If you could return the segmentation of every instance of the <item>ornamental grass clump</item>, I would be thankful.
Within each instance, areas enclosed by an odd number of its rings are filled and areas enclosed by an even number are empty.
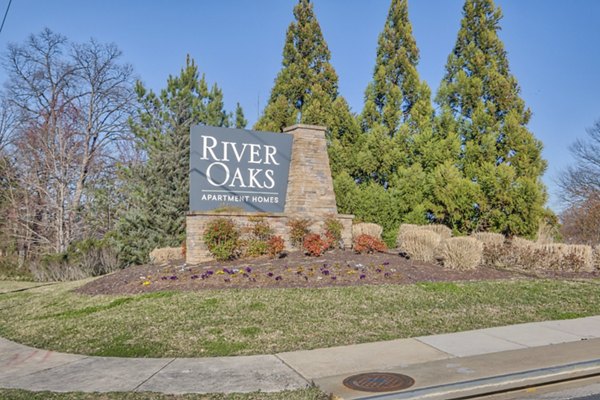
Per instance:
[[[483,244],[483,264],[490,266],[497,266],[498,262],[504,257],[505,249],[505,241],[506,239],[504,235],[498,233],[486,232],[473,233],[471,236]]]
[[[585,245],[571,245],[555,243],[553,244],[539,244],[519,237],[515,237],[507,242],[507,247],[502,258],[498,264],[500,267],[521,269],[522,270],[531,270],[568,271],[573,272],[582,271],[586,271],[590,272],[594,270],[594,256],[592,247]]]
[[[451,229],[444,225],[438,224],[419,225],[411,224],[401,224],[399,230],[398,234],[399,236],[406,232],[418,230],[425,230],[433,232],[439,235],[442,240],[452,237],[452,233]]]
[[[354,241],[357,238],[362,235],[367,235],[381,240],[383,229],[380,225],[373,223],[359,223],[352,226],[352,236]]]
[[[593,247],[593,261],[594,269],[598,271],[600,271],[600,245],[597,245]]]
[[[409,229],[400,232],[398,236],[398,247],[412,258],[419,261],[433,262],[435,258],[435,252],[441,241],[441,236],[433,231],[417,229]]]
[[[230,260],[239,257],[240,253],[241,253],[239,248],[240,230],[231,219],[225,218],[215,218],[207,223],[203,236],[203,239],[209,251],[217,260],[221,261]]]
[[[483,257],[483,243],[472,237],[456,237],[444,240],[438,248],[438,255],[444,267],[456,270],[470,270],[474,269],[482,263]]]
[[[593,253],[592,247],[587,245],[550,244],[538,245],[538,252],[542,253],[543,257],[541,257],[545,262],[544,267],[562,271],[583,271],[592,272],[594,268]]]

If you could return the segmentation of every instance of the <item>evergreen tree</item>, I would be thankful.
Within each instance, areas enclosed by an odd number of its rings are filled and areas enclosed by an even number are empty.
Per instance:
[[[147,158],[146,162],[131,166],[123,171],[128,192],[127,196],[129,209],[122,217],[117,228],[117,241],[120,247],[121,258],[126,263],[137,263],[145,261],[150,250],[156,247],[173,246],[181,246],[185,236],[185,215],[189,202],[189,145],[190,127],[197,124],[216,126],[230,126],[230,115],[224,111],[222,91],[215,85],[209,90],[204,76],[200,77],[198,67],[188,55],[185,66],[178,76],[168,76],[167,87],[158,94],[146,89],[140,81],[136,86],[139,106],[136,118],[130,121],[131,129]]]
[[[408,0],[392,0],[383,31],[379,37],[373,79],[365,91],[365,103],[360,119],[363,134],[360,150],[356,155],[358,167],[354,177],[360,184],[358,191],[359,201],[352,202],[357,206],[350,211],[363,219],[381,224],[389,244],[395,245],[396,230],[401,222],[422,223],[427,222],[426,215],[431,206],[429,201],[431,188],[428,183],[428,174],[436,165],[444,162],[449,155],[447,143],[443,143],[445,136],[434,129],[434,113],[431,103],[431,92],[427,84],[421,80],[416,68],[419,60],[419,53],[408,16]],[[372,204],[388,204],[390,215],[383,215],[368,205]]]
[[[430,92],[426,84],[421,82],[416,68],[419,58],[419,52],[414,38],[412,34],[412,27],[408,18],[408,0],[392,0],[384,28],[378,39],[377,57],[373,75],[373,81],[368,85],[365,95],[365,103],[361,118],[361,124],[364,131],[369,131],[379,124],[384,126],[387,134],[392,138],[398,134],[403,124],[413,120],[412,133],[418,132],[421,124],[429,124],[433,113],[429,96]],[[411,115],[414,110],[415,115]]]
[[[354,168],[352,153],[359,134],[359,128],[346,101],[338,94],[338,77],[330,61],[330,53],[313,10],[313,6],[309,0],[299,0],[294,9],[295,20],[288,27],[283,53],[282,69],[277,76],[267,104],[262,115],[253,128],[260,130],[280,132],[286,127],[299,123],[327,126],[328,130],[329,152],[333,177],[345,170]]]
[[[507,54],[498,35],[502,13],[494,4],[493,0],[466,0],[463,9],[463,18],[455,46],[447,61],[446,72],[436,99],[441,107],[451,111],[456,118],[461,145],[460,171],[464,179],[477,185],[478,197],[471,203],[464,203],[469,209],[464,211],[464,221],[457,223],[461,230],[477,229],[498,231],[507,234],[533,236],[544,213],[545,189],[540,179],[546,167],[546,163],[541,157],[542,145],[527,128],[531,114],[520,97],[520,90],[517,81],[510,71]]]
[[[277,76],[267,105],[262,116],[256,124],[255,129],[266,130],[280,132],[286,127],[295,123],[304,122],[303,112],[310,101],[315,102],[314,107],[330,105],[338,94],[338,77],[333,67],[330,63],[330,52],[322,34],[320,26],[313,11],[313,6],[309,0],[300,0],[294,8],[295,21],[288,27],[283,53],[282,69]],[[310,119],[316,119],[315,111]]]
[[[243,110],[239,103],[236,104],[235,119],[235,128],[239,129],[243,129],[246,128],[248,122],[245,118]]]

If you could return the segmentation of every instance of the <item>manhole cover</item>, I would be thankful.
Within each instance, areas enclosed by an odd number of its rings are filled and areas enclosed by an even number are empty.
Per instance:
[[[401,390],[410,387],[415,383],[414,379],[406,375],[394,373],[382,373],[376,372],[374,373],[365,373],[351,376],[343,380],[343,385],[351,389],[368,392],[384,392]]]

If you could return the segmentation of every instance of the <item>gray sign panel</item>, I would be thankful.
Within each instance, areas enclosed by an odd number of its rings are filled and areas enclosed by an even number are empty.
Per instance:
[[[258,132],[248,130],[212,127],[208,126],[195,126],[191,128],[190,155],[190,211],[208,211],[224,207],[234,207],[256,212],[284,212],[292,147],[292,135],[288,134]]]

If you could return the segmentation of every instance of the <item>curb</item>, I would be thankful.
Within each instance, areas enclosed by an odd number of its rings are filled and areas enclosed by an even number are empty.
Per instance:
[[[555,383],[600,375],[600,359],[589,361],[527,371],[447,384],[416,389],[407,391],[362,397],[356,398],[362,400],[406,400],[419,399],[440,400],[465,399],[473,396],[488,395],[553,383]]]

